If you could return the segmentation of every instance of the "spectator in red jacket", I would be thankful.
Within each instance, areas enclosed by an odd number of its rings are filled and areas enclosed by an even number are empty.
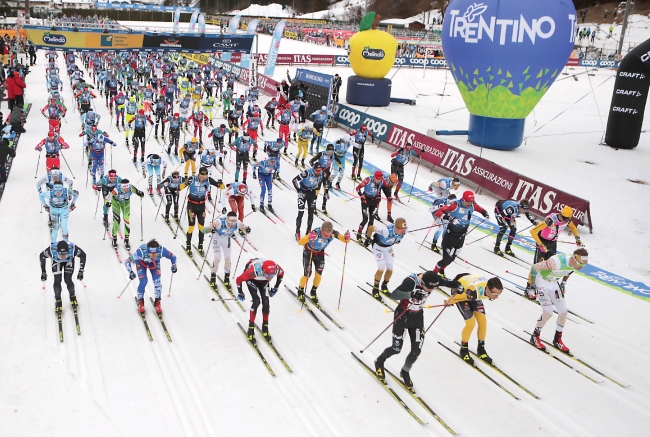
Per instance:
[[[6,82],[6,86],[8,105],[10,112],[15,104],[14,83],[15,85],[15,83],[13,75],[9,74],[7,79]]]
[[[15,97],[15,105],[20,107],[22,109],[24,105],[24,89],[26,88],[26,84],[20,76],[20,74],[18,71],[14,71],[14,84],[13,88]]]

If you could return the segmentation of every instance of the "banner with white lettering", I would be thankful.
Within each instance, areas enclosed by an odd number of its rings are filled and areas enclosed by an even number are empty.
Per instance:
[[[273,35],[268,54],[268,59],[265,67],[264,74],[268,76],[272,77],[274,73],[280,45],[286,23],[286,20],[282,20],[276,24]]]

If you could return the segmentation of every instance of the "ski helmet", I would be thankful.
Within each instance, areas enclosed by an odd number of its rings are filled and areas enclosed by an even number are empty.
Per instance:
[[[62,240],[58,242],[56,247],[57,253],[58,254],[60,258],[66,258],[68,255],[69,250],[69,246],[67,242],[64,240]]]
[[[472,203],[475,201],[475,197],[473,192],[471,191],[465,191],[463,194],[462,199],[463,201]]]
[[[395,228],[398,229],[404,229],[404,231],[407,227],[407,224],[405,219],[403,218],[399,218],[395,220]]]
[[[331,143],[329,143],[326,147],[326,151],[332,151],[333,153],[334,149],[334,145]]]
[[[316,162],[313,166],[314,173],[319,174],[321,173],[323,168],[321,163],[320,162]]]
[[[145,113],[144,109],[140,109],[138,112],[141,116],[145,114]]]
[[[238,186],[238,192],[243,195],[247,193],[247,186],[243,183]]]
[[[573,208],[567,205],[562,209],[561,214],[564,218],[569,219],[573,216]]]
[[[362,124],[360,128],[361,132],[365,132],[367,129],[366,125],[364,124]]]
[[[276,263],[270,260],[267,260],[262,263],[262,271],[265,277],[266,276],[273,276],[276,274],[277,268]]]
[[[207,176],[208,174],[208,169],[205,167],[200,167],[198,174],[200,175]]]
[[[383,172],[381,170],[377,170],[374,174],[374,179],[377,180],[383,179]]]
[[[327,108],[326,106],[322,106],[321,109],[321,111],[325,112],[326,110],[327,112]]]

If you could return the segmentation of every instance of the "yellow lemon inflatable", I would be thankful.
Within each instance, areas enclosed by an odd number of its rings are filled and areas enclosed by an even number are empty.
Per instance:
[[[355,74],[361,78],[376,79],[382,79],[388,73],[395,63],[397,44],[396,38],[386,32],[375,29],[381,17],[374,12],[368,12],[361,21],[360,26],[360,31],[352,36],[349,41],[350,52],[349,59],[352,68]]]

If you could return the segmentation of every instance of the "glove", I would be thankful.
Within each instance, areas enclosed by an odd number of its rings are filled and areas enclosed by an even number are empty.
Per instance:
[[[537,245],[537,249],[539,249],[541,253],[546,253],[547,251],[547,250],[546,246],[542,245]]]
[[[165,187],[168,187],[170,185],[168,184],[170,183],[167,182],[163,183],[164,188]]]
[[[132,271],[129,274],[129,278],[132,280],[136,278],[136,273]]]
[[[222,210],[222,214],[226,214],[227,213],[227,209],[224,207]]]
[[[144,192],[140,191],[139,190],[136,194],[141,198],[145,197],[144,196]]]
[[[93,184],[92,187],[93,190],[98,191],[98,186],[95,184]]]
[[[350,241],[351,237],[350,231],[347,231],[344,236],[344,237],[346,241],[346,243]]]
[[[172,264],[171,269],[172,273],[176,273],[177,271],[177,266],[176,264]]]
[[[429,294],[421,290],[414,290],[416,291],[412,292],[411,296],[413,299],[421,301],[425,299],[428,295]]]
[[[238,293],[237,298],[238,300],[243,302],[245,300],[245,296],[241,288],[242,287],[238,287]]]
[[[256,212],[257,209],[255,205],[251,205],[252,211],[255,212]]]
[[[82,281],[84,277],[84,271],[81,269],[78,271],[77,280]]]
[[[489,213],[487,211],[483,211],[481,214],[483,215],[485,219],[489,219]]]
[[[36,149],[40,152],[41,150],[42,152],[42,148],[39,147],[39,148]]]
[[[47,279],[47,274],[46,272],[42,272],[41,277],[41,281],[45,282]]]
[[[361,202],[365,203],[366,202],[366,198],[365,196],[361,194],[360,196],[359,194],[359,200],[360,198]]]
[[[185,162],[185,161],[182,157],[180,160],[181,164]]]
[[[106,207],[109,208],[113,205],[112,204],[109,200],[107,203],[106,201]]]
[[[566,282],[564,280],[558,284],[560,289],[563,295],[565,292],[565,286]]]
[[[257,174],[255,173],[253,173],[252,177],[254,178],[252,179],[257,179]]]
[[[278,290],[278,288],[277,287],[273,287],[270,291],[269,293],[270,297],[274,297]]]
[[[309,235],[309,241],[313,241],[317,239],[318,235],[315,231],[311,231]]]
[[[47,210],[45,211],[49,213],[50,212],[50,208],[49,206],[45,206],[44,209]]]
[[[580,237],[578,236],[575,237],[576,245],[580,247],[584,247],[584,245],[581,241]]]

